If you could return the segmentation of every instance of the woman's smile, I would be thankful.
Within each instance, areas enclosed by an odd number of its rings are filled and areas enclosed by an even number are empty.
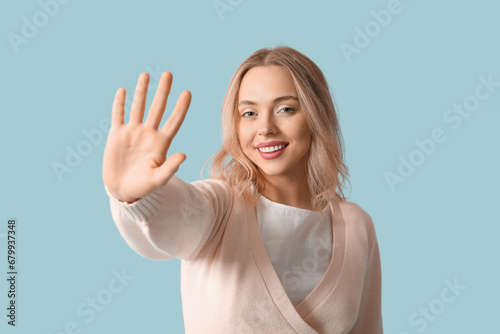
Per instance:
[[[261,148],[256,149],[260,152],[261,157],[267,160],[274,159],[280,157],[283,153],[288,145],[288,144],[284,145],[273,146],[269,147]]]

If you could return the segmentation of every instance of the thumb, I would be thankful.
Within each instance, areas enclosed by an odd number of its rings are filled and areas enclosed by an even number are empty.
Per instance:
[[[162,185],[168,181],[168,179],[178,171],[179,167],[186,159],[186,155],[182,153],[177,153],[172,155],[159,167],[155,170],[153,178],[155,179],[156,183]]]

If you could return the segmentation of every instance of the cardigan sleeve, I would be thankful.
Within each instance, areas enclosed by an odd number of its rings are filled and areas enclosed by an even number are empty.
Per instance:
[[[374,229],[373,231],[373,236],[368,249],[368,253],[365,271],[364,283],[359,310],[356,322],[349,334],[383,334],[383,328],[381,306],[381,264],[378,243]]]
[[[105,190],[110,199],[110,208],[113,219],[120,233],[130,247],[139,254],[144,257],[155,260],[165,260],[173,258],[188,260],[195,258],[214,235],[218,228],[227,217],[229,208],[232,202],[231,190],[226,182],[214,179],[200,180],[190,183],[184,181],[174,174],[166,183],[142,198],[132,203],[121,201],[114,197],[105,185]]]

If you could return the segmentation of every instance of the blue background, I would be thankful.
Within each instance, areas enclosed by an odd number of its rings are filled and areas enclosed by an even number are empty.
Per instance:
[[[0,12],[1,35],[1,178],[0,272],[1,333],[64,333],[65,326],[77,326],[81,333],[184,333],[180,291],[180,260],[156,261],[143,258],[127,246],[114,224],[102,180],[102,160],[107,133],[98,126],[110,119],[114,93],[123,86],[131,97],[140,72],[151,73],[148,109],[158,81],[158,72],[172,71],[174,78],[167,116],[182,90],[189,89],[194,97],[185,120],[168,153],[184,152],[187,158],[176,175],[189,182],[200,179],[201,166],[221,146],[220,109],[230,78],[241,62],[259,48],[283,44],[296,48],[312,59],[324,71],[338,107],[352,183],[350,200],[362,206],[374,219],[381,252],[383,279],[383,313],[385,333],[490,333],[498,329],[499,290],[499,156],[500,87],[496,87],[456,129],[443,118],[447,110],[473,96],[481,76],[500,83],[499,3],[491,1],[400,1],[399,11],[381,31],[371,30],[370,43],[347,58],[341,49],[342,42],[355,46],[356,29],[376,29],[373,13],[389,8],[390,1],[221,1],[231,8],[219,16],[213,1],[71,1],[52,8],[52,16],[46,15],[37,0],[4,3]],[[18,272],[17,327],[6,325],[7,289],[7,219],[13,217],[18,220],[17,265]],[[418,157],[416,141],[431,137],[434,128],[441,128],[448,139],[434,148],[404,181],[390,188],[384,173],[397,173],[400,158]],[[68,148],[89,150],[75,167],[58,177],[52,164],[65,164]],[[94,317],[80,315],[76,309],[97,296],[110,297]],[[464,290],[450,303],[440,302],[445,280],[461,284]],[[19,45],[11,42],[13,34],[21,36],[26,20],[39,23],[38,31]],[[109,294],[109,282],[122,270],[131,278],[119,293]],[[409,320],[412,314],[431,306],[437,315],[416,325]],[[101,140],[85,147],[84,130],[102,134]]]

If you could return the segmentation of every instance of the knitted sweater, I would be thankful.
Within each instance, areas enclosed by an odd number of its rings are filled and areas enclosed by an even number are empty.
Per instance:
[[[290,301],[275,271],[264,246],[256,219],[256,207],[245,202],[225,181],[212,179],[200,180],[188,183],[174,175],[168,182],[134,203],[128,203],[117,200],[105,189],[110,199],[111,213],[117,227],[129,246],[139,254],[149,259],[162,260],[177,258],[181,259],[181,296],[186,334],[267,333],[334,334],[338,333],[367,334],[383,334],[381,308],[381,268],[378,244],[372,219],[362,208],[352,202],[331,200],[333,255],[324,277],[308,296],[295,306]]]

